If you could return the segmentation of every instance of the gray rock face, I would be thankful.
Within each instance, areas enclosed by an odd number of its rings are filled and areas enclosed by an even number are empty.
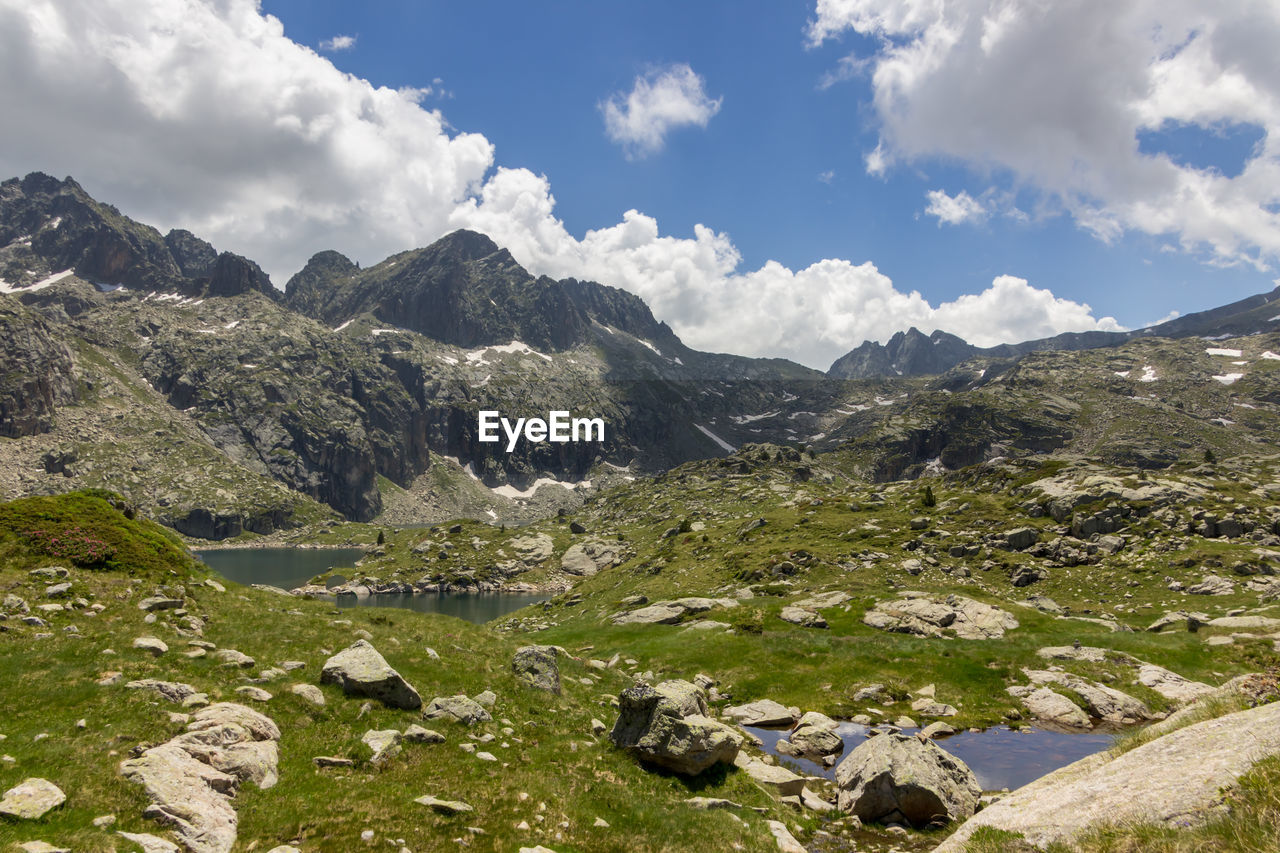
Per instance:
[[[1176,673],[1153,664],[1145,664],[1139,667],[1137,678],[1138,682],[1155,691],[1164,697],[1180,704],[1185,704],[1212,693],[1216,692],[1216,688],[1204,683],[1191,681]]]
[[[16,819],[29,820],[39,819],[65,802],[66,796],[56,785],[42,778],[29,778],[18,785],[6,791],[0,799],[0,816]]]
[[[403,738],[402,734],[396,730],[369,730],[362,737],[362,742],[373,752],[370,761],[374,764],[381,764],[401,751],[400,745]]]
[[[348,695],[365,696],[379,700],[390,707],[411,710],[422,706],[421,696],[397,671],[393,669],[371,644],[364,640],[359,640],[351,646],[328,659],[323,667],[320,680],[322,684],[338,684]]]
[[[464,695],[459,694],[451,697],[437,697],[432,700],[425,709],[422,715],[424,719],[433,719],[452,720],[467,725],[489,721],[493,718],[486,709],[478,703]]]
[[[868,822],[907,822],[921,827],[935,820],[962,820],[974,815],[982,790],[974,774],[963,762],[947,753],[930,740],[895,734],[883,734],[871,738],[856,749],[837,766],[836,779],[839,790],[839,808]]]
[[[998,639],[1007,631],[1019,627],[1017,619],[1002,609],[961,596],[951,595],[941,599],[918,594],[908,594],[899,600],[880,602],[864,615],[863,622],[872,627],[887,631],[926,637],[940,637],[949,632],[962,639]]]
[[[635,624],[675,624],[687,616],[705,612],[717,607],[730,608],[738,606],[737,599],[715,599],[699,597],[688,597],[680,599],[660,602],[635,610],[616,614],[611,618],[614,625]]]
[[[729,727],[709,718],[699,715],[683,716],[675,703],[647,685],[638,685],[623,691],[619,696],[620,715],[609,736],[614,745],[626,750],[644,762],[667,768],[682,775],[695,776],[717,763],[732,763],[743,741],[742,736]]]
[[[554,646],[530,645],[519,648],[513,657],[512,668],[517,678],[535,688],[558,694],[561,689],[560,676],[557,659],[558,651]]]
[[[195,695],[199,692],[193,686],[183,683],[163,681],[154,679],[143,679],[128,682],[124,685],[128,689],[146,690],[156,693],[167,700],[174,703],[181,703],[190,696]]]
[[[823,616],[815,611],[800,607],[790,605],[782,608],[779,615],[782,620],[802,627],[817,628],[827,628],[828,624]]]
[[[1229,595],[1233,593],[1235,588],[1233,583],[1229,579],[1214,575],[1207,575],[1198,583],[1187,588],[1186,593],[1200,595]]]
[[[602,540],[592,540],[570,546],[561,557],[561,569],[567,573],[580,576],[592,576],[603,570],[624,562],[628,555],[621,543]]]
[[[1112,759],[1106,752],[1093,755],[1048,775],[1008,795],[970,819],[936,849],[935,853],[961,853],[974,832],[985,826],[1022,834],[1029,843],[1041,848],[1055,842],[1063,842],[1090,826],[1102,823],[1151,822],[1175,827],[1199,823],[1219,812],[1223,789],[1229,789],[1259,760],[1280,753],[1280,703],[1273,703],[1189,726],[1156,739]]]

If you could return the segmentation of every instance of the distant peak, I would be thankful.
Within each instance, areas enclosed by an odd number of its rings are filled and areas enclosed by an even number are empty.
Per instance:
[[[444,236],[429,246],[428,250],[435,252],[449,252],[458,254],[467,260],[475,260],[489,256],[499,251],[498,245],[486,235],[466,229],[459,229]]]

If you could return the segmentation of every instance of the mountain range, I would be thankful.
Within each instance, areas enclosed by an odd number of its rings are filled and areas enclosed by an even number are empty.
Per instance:
[[[823,373],[785,360],[706,353],[691,349],[635,295],[600,283],[534,276],[485,235],[462,230],[364,269],[336,251],[320,251],[279,291],[257,264],[177,229],[165,235],[92,198],[74,181],[36,173],[0,184],[0,342],[8,368],[0,381],[0,497],[101,486],[121,493],[149,515],[189,535],[216,539],[341,517],[402,523],[466,516],[517,523],[575,504],[605,485],[728,452],[748,442],[771,442],[847,454],[866,478],[877,482],[963,466],[998,456],[1063,450],[1150,469],[1205,452],[1235,453],[1277,434],[1280,290],[1134,332],[1073,334],[984,350],[944,332],[895,334],[885,345],[865,341]],[[557,408],[606,420],[606,440],[598,444],[522,443],[514,453],[478,440],[476,419],[481,408],[529,418]]]

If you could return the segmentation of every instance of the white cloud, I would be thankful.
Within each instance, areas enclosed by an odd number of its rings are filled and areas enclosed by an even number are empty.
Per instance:
[[[318,44],[321,50],[333,52],[348,50],[354,47],[357,40],[355,36],[345,35],[338,35],[329,39],[323,40]]]
[[[1129,230],[1173,237],[1184,250],[1208,249],[1217,263],[1271,265],[1280,254],[1280,94],[1280,67],[1273,61],[1280,38],[1280,5],[1262,0],[1207,4],[1198,0],[1080,0],[1068,4],[1032,0],[818,0],[808,36],[815,45],[849,30],[878,39],[880,48],[869,59],[874,105],[881,124],[880,144],[867,160],[868,171],[879,175],[892,163],[930,158],[960,159],[982,174],[1005,169],[1022,185],[1040,189],[1074,216],[1081,227],[1110,242]],[[1211,129],[1227,123],[1254,123],[1267,131],[1258,151],[1237,177],[1177,164],[1166,155],[1141,153],[1137,141],[1140,131],[1160,129],[1168,121]]]
[[[609,139],[623,146],[629,157],[643,157],[661,150],[670,131],[685,126],[705,127],[721,107],[722,99],[712,99],[705,93],[705,81],[686,64],[674,64],[637,77],[629,93],[617,92],[599,104]]]
[[[924,213],[938,218],[940,223],[955,225],[967,222],[976,222],[984,220],[989,213],[982,203],[963,190],[955,196],[948,195],[944,190],[939,189],[926,192],[928,203]]]
[[[285,38],[280,21],[262,14],[254,0],[0,0],[0,114],[7,116],[0,174],[13,175],[36,169],[78,178],[92,194],[162,228],[182,227],[262,263],[279,286],[318,249],[336,248],[366,265],[464,226],[485,232],[535,273],[597,280],[636,292],[692,346],[747,355],[789,357],[821,368],[865,339],[882,340],[910,326],[946,329],[981,344],[1114,325],[1093,317],[1089,308],[1003,277],[982,293],[934,307],[917,292],[903,293],[872,264],[827,259],[795,271],[773,261],[746,272],[729,236],[699,224],[690,238],[664,235],[655,219],[632,209],[619,222],[574,237],[557,218],[548,180],[527,170],[498,167],[491,143],[481,134],[453,132],[440,112],[422,107],[423,90],[388,90],[340,72],[326,58]]]
[[[836,172],[833,170],[826,170],[818,174],[818,180],[823,183],[830,185],[834,180],[836,176]]]

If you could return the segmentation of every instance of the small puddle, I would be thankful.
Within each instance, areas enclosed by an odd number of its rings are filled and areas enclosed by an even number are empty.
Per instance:
[[[951,736],[934,740],[940,747],[966,763],[973,771],[984,790],[1015,789],[1075,761],[1111,747],[1114,741],[1113,735],[1096,733],[1062,733],[1033,728],[1015,730],[999,725],[979,732],[963,731]],[[744,728],[762,740],[765,751],[777,758],[779,764],[803,775],[819,776],[834,780],[838,762],[866,740],[868,727],[844,721],[837,730],[844,744],[844,750],[838,757],[836,764],[829,768],[808,759],[778,754],[777,743],[788,735],[789,729]],[[902,729],[905,734],[915,734],[920,729]]]

